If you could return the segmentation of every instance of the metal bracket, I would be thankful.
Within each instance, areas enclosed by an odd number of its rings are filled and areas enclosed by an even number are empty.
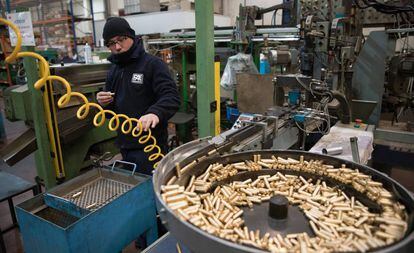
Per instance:
[[[350,137],[350,142],[352,154],[353,161],[359,164],[360,164],[360,159],[358,145],[358,138],[356,137]]]
[[[98,167],[103,167],[103,162],[105,161],[109,161],[115,156],[110,152],[105,152],[104,154],[92,160],[92,164]]]
[[[217,111],[217,101],[216,100],[210,103],[210,113],[212,113],[216,111]]]
[[[114,171],[115,165],[117,162],[120,163],[126,164],[128,165],[132,165],[133,167],[132,175],[134,175],[134,174],[136,170],[137,165],[134,163],[129,162],[120,160],[115,160],[112,166],[111,171],[112,172]]]
[[[262,137],[262,143],[265,143],[266,141],[266,130],[267,124],[263,122],[247,122],[245,123],[253,125],[257,125],[261,127],[262,127],[262,132],[263,130]]]
[[[268,116],[268,118],[274,120],[273,138],[277,138],[278,137],[278,133],[279,127],[278,128],[279,122],[279,117],[272,116]]]

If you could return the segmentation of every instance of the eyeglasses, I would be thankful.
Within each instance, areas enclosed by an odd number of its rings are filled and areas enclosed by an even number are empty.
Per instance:
[[[121,45],[120,43],[124,42],[128,37],[126,36],[121,36],[117,39],[114,39],[107,42],[106,45],[108,47],[112,47],[116,45],[117,44]]]

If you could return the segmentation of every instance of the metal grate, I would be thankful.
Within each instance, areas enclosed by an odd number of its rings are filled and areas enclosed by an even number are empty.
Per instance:
[[[62,197],[74,203],[78,206],[92,211],[97,209],[103,206],[116,198],[131,189],[134,185],[127,184],[117,181],[106,178],[101,177],[85,185],[80,188],[73,191]]]

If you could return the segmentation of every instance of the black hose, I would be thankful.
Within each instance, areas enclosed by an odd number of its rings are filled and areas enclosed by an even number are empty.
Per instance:
[[[375,9],[376,11],[381,12],[387,14],[395,14],[399,13],[412,12],[414,11],[414,7],[408,4],[404,6],[387,5],[387,4],[380,3],[374,0],[373,1],[369,0],[362,0],[362,1],[365,5],[366,6],[361,6],[358,2],[358,0],[354,0],[353,2],[357,5],[357,7],[361,9],[365,9],[371,7]]]
[[[289,2],[287,2],[280,4],[272,6],[267,8],[261,9],[258,10],[257,14],[260,15],[273,11],[276,11],[280,9],[292,9],[293,5],[293,1]]]
[[[342,123],[345,124],[349,124],[351,120],[351,109],[348,101],[344,95],[344,94],[341,93],[333,90],[331,92],[334,98],[338,100],[340,104],[342,111],[342,115],[337,115],[339,116]]]

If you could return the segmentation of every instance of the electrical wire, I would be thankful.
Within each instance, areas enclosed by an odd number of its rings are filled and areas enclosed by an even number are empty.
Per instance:
[[[307,134],[312,133],[320,133],[324,135],[328,134],[330,131],[330,127],[331,125],[329,111],[328,107],[328,103],[332,101],[333,97],[331,93],[329,92],[320,92],[316,91],[312,88],[312,84],[317,84],[319,85],[324,84],[313,80],[311,81],[309,86],[308,86],[300,80],[298,75],[295,75],[295,78],[300,85],[306,90],[312,94],[315,99],[315,95],[322,96],[324,97],[320,100],[320,101],[316,109],[316,114],[324,115],[326,117],[324,118],[319,118],[326,123],[326,127],[323,129],[320,128],[320,125],[316,126],[318,127],[318,131],[315,131],[309,132],[305,129],[303,129],[295,120],[295,123],[300,130]]]
[[[311,93],[314,98],[317,96],[315,95],[322,96],[328,96],[332,97],[333,96],[328,93],[330,92],[321,92],[314,90],[312,86],[313,84],[317,84],[320,85],[325,83],[318,82],[317,80],[311,80],[310,85],[308,86],[299,79],[299,74],[298,76],[296,73],[295,78],[300,85],[307,91]],[[326,87],[328,86],[324,85],[322,86]]]
[[[15,33],[17,37],[17,42],[15,47],[10,55],[4,60],[8,63],[15,61],[17,58],[30,57],[37,59],[41,77],[34,84],[34,88],[38,90],[42,89],[48,81],[56,81],[64,86],[66,90],[66,93],[60,97],[57,104],[59,108],[65,107],[70,101],[72,97],[78,97],[85,103],[79,107],[76,114],[79,119],[85,119],[89,114],[91,108],[96,108],[99,112],[94,115],[93,124],[97,127],[103,126],[107,119],[107,115],[111,116],[108,125],[108,129],[112,131],[117,131],[120,127],[122,134],[131,134],[133,137],[138,138],[138,143],[144,144],[152,140],[154,143],[146,145],[143,151],[147,153],[154,151],[148,158],[149,161],[153,161],[164,157],[159,146],[154,136],[152,136],[150,128],[143,136],[144,131],[141,121],[136,118],[131,118],[124,114],[116,114],[114,111],[105,109],[97,103],[89,102],[87,97],[81,93],[73,91],[68,81],[61,76],[51,75],[49,65],[45,58],[38,54],[33,52],[21,52],[22,37],[19,28],[6,19],[0,18],[0,22],[10,27]],[[153,166],[154,170],[156,168],[159,162],[155,162]],[[120,120],[124,120],[122,124]]]
[[[375,9],[376,11],[381,12],[387,14],[393,14],[407,12],[412,12],[414,11],[414,7],[409,4],[404,5],[406,6],[401,6],[391,5],[380,3],[375,0],[362,0],[362,1],[365,5],[366,6],[361,5],[358,1],[359,0],[354,0],[354,2],[358,8],[363,9],[365,9],[371,7]]]
[[[157,55],[161,52],[165,50],[169,50],[180,46],[186,46],[191,44],[187,44],[183,43],[185,44],[179,44],[164,48],[157,48],[153,47],[151,48],[150,46],[149,50],[152,54]]]
[[[311,119],[315,120],[322,121],[322,125],[326,125],[325,126],[322,130],[320,124],[317,124],[318,131],[309,131],[302,127],[295,121],[296,126],[302,131],[306,134],[314,134],[319,133],[324,135],[329,134],[331,126],[330,117],[328,108],[328,104],[331,100],[330,96],[325,96],[327,97],[322,98],[318,105],[315,109],[309,109],[306,113],[310,115],[314,115],[318,116]]]
[[[311,91],[310,87],[306,86],[306,84],[305,84],[300,80],[298,75],[295,75],[295,78],[300,85],[306,90],[310,92],[311,92]]]
[[[409,100],[410,98],[411,100],[412,96],[414,81],[414,77],[410,77],[408,81],[407,90],[406,90],[408,97]],[[400,110],[397,114],[395,120],[396,118],[396,122],[398,122],[400,117],[405,110],[407,105],[403,105]]]
[[[321,118],[320,120],[327,124],[327,127],[325,127],[329,130],[326,130],[322,131],[321,132],[319,124],[317,127],[318,127],[318,131],[310,131],[306,130],[306,127],[304,128],[299,125],[298,122],[295,121],[295,123],[299,130],[300,130],[306,134],[317,134],[319,133],[325,135],[329,133],[330,127],[328,127],[328,122],[324,119]]]
[[[328,134],[330,131],[330,127],[331,125],[329,111],[328,104],[331,100],[331,98],[327,96],[327,97],[322,98],[321,102],[319,104],[316,109],[316,110],[321,111],[323,111],[323,115],[327,116],[326,117],[326,128],[322,131],[318,124],[318,129],[321,133],[326,134]]]
[[[275,10],[272,15],[271,21],[271,25],[274,26],[276,25],[276,16],[277,10]]]

